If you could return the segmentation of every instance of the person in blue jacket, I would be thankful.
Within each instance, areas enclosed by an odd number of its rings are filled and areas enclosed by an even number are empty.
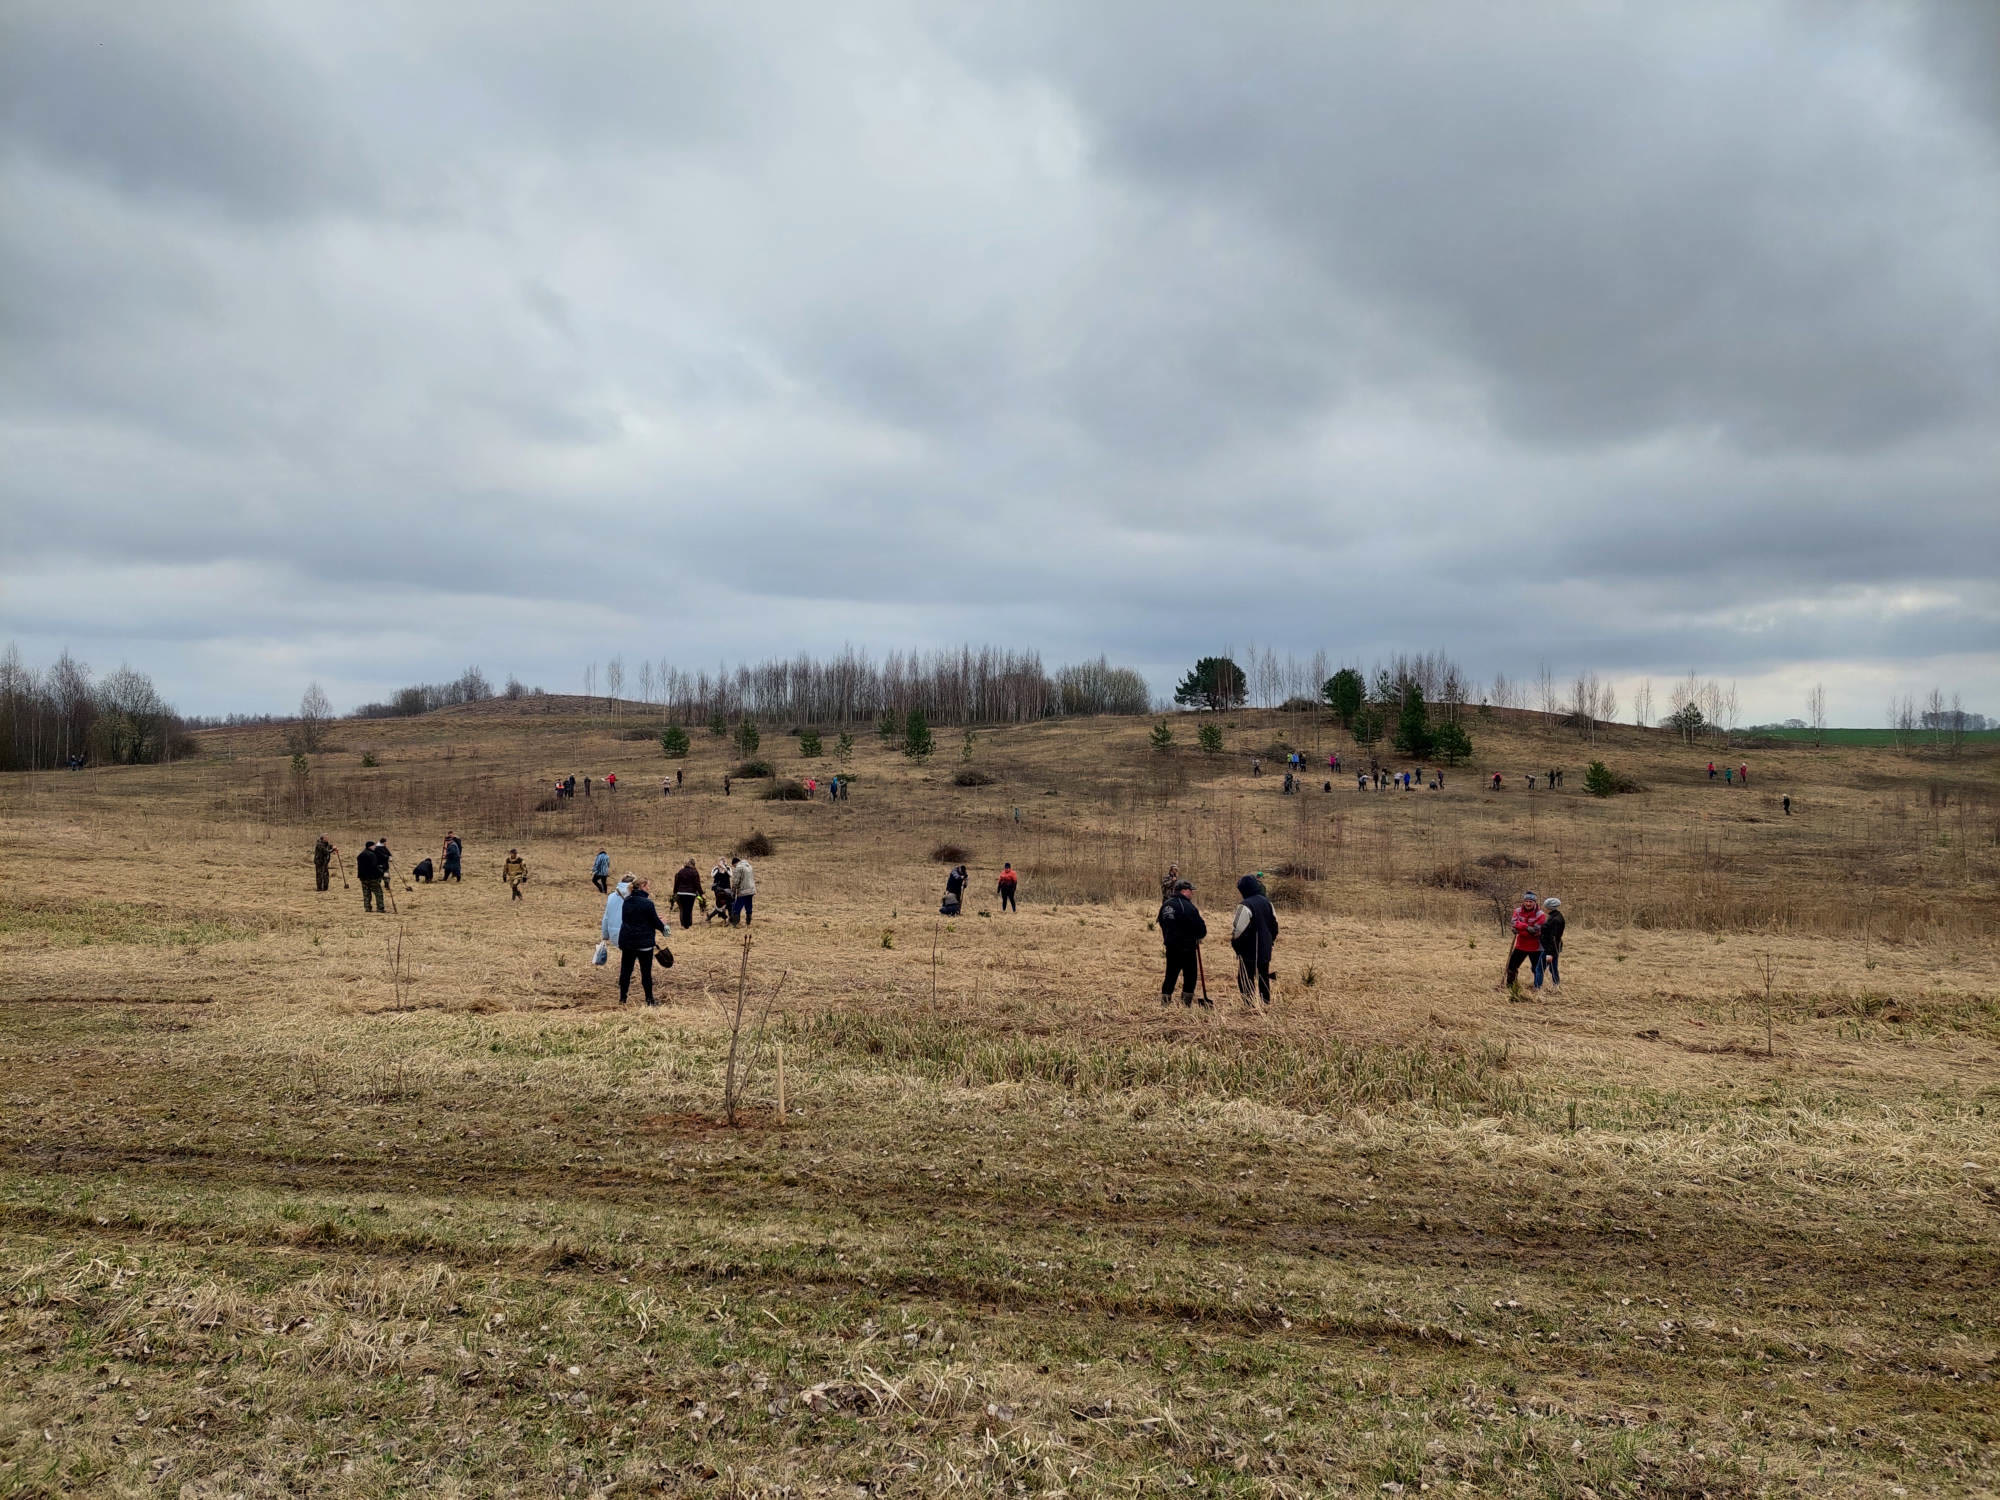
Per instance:
[[[594,859],[591,878],[594,885],[601,893],[608,894],[609,882],[609,874],[611,862],[607,850],[600,848]]]

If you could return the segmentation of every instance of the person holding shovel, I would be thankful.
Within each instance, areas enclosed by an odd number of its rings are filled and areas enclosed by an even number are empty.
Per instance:
[[[1205,921],[1192,898],[1193,884],[1185,879],[1175,879],[1171,893],[1162,903],[1156,919],[1165,949],[1165,970],[1160,997],[1162,1006],[1171,1005],[1176,979],[1181,980],[1183,1005],[1190,1008],[1195,1002],[1195,988],[1200,969],[1199,946],[1207,934]],[[1206,1008],[1211,1006],[1204,984],[1199,1003]]]
[[[315,874],[316,890],[320,892],[329,891],[332,861],[339,851],[325,836],[321,834],[318,838],[313,850],[313,862]]]

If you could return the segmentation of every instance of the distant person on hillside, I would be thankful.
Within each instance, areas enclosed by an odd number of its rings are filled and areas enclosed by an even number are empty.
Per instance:
[[[1261,761],[1253,756],[1251,763],[1251,773],[1252,777],[1261,776]]]
[[[1357,790],[1364,792],[1367,790],[1368,781],[1367,772],[1357,772]]]
[[[725,857],[717,860],[710,873],[710,880],[712,905],[705,917],[705,923],[720,918],[726,921],[730,918],[732,902],[730,861]]]
[[[386,836],[376,840],[376,859],[379,877],[386,888],[392,877],[392,855],[389,843]]]
[[[511,900],[521,900],[521,886],[528,877],[527,867],[516,849],[510,849],[507,858],[503,863],[501,878],[509,887]]]
[[[1726,766],[1723,769],[1723,777],[1726,787],[1734,785],[1734,769]]]
[[[1783,810],[1785,815],[1789,817],[1791,814],[1792,800],[1788,793],[1782,799]]]
[[[317,840],[313,850],[313,861],[317,891],[324,892],[329,890],[331,865],[339,850],[322,834]]]
[[[1711,781],[1715,779],[1717,775],[1717,768],[1714,762],[1712,761],[1707,764],[1707,776]]]
[[[754,870],[747,858],[739,855],[730,869],[730,882],[731,904],[729,920],[732,927],[740,924],[748,927],[752,922],[756,884]]]
[[[382,881],[376,861],[376,842],[371,839],[366,842],[363,849],[356,857],[356,874],[363,891],[365,912],[372,910],[386,912]]]
[[[1258,994],[1267,1008],[1271,1001],[1271,955],[1278,932],[1278,922],[1261,880],[1256,875],[1244,875],[1236,884],[1242,900],[1233,918],[1231,944],[1238,961],[1238,988],[1246,1005],[1255,1010]]]
[[[1527,786],[1528,790],[1532,791],[1535,787],[1535,776],[1532,772],[1526,776]]]
[[[731,778],[726,772],[722,778],[722,787],[725,797],[731,796]]]
[[[1496,771],[1492,776],[1491,781],[1491,789],[1496,790],[1502,789],[1502,774]]]
[[[1000,900],[1000,908],[1003,913],[1011,910],[1019,913],[1016,898],[1018,883],[1018,876],[1009,863],[1003,862],[1003,868],[997,880],[997,890]]]
[[[617,777],[615,773],[608,773],[604,779],[603,785],[607,791],[615,792],[617,781]]]
[[[587,775],[583,778],[583,788],[586,799],[590,799],[592,786],[592,778]]]
[[[1291,795],[1295,790],[1295,777],[1293,772],[1288,770],[1284,776],[1282,787],[1282,794]]]
[[[1545,920],[1540,937],[1544,969],[1551,989],[1560,989],[1559,962],[1566,922],[1559,897],[1548,897],[1542,903]]]
[[[1529,891],[1524,893],[1511,918],[1513,937],[1503,980],[1496,988],[1504,991],[1512,989],[1518,982],[1518,972],[1523,961],[1531,961],[1534,989],[1541,988],[1543,964],[1541,934],[1546,921],[1535,892]]]
[[[1746,762],[1738,766],[1738,778],[1741,785],[1747,788],[1749,781],[1749,770]]]
[[[644,1003],[650,1006],[658,1004],[654,997],[652,975],[656,937],[666,930],[650,897],[648,881],[638,879],[623,903],[619,936],[617,942],[620,952],[619,1003],[626,1004],[633,969],[636,963],[640,973]]]
[[[443,846],[443,868],[442,879],[446,882],[458,882],[462,884],[462,843],[454,832],[447,831]]]
[[[593,861],[591,876],[592,883],[602,894],[608,891],[610,860],[607,849],[600,848]]]
[[[1182,1004],[1190,1008],[1194,1003],[1197,977],[1200,972],[1199,946],[1207,934],[1205,921],[1192,899],[1193,884],[1185,879],[1178,879],[1160,907],[1156,920],[1165,950],[1165,970],[1160,995],[1161,1005],[1171,1005],[1177,977],[1180,981]],[[1199,1001],[1205,1007],[1212,1004],[1204,992]]]

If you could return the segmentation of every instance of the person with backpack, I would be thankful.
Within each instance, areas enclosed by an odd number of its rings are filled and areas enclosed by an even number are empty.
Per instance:
[[[678,909],[680,926],[685,930],[691,928],[694,907],[702,892],[702,879],[694,860],[691,856],[674,876],[672,889],[673,899]]]
[[[1559,961],[1566,922],[1559,898],[1550,897],[1541,902],[1545,920],[1541,935],[1541,945],[1544,969],[1551,989],[1560,990]]]
[[[1278,922],[1262,881],[1256,875],[1244,875],[1236,884],[1242,900],[1233,918],[1231,944],[1238,961],[1238,987],[1246,1005],[1255,1010],[1258,994],[1267,1008],[1271,1001],[1271,955],[1278,932]]]
[[[1194,887],[1189,880],[1177,879],[1172,892],[1162,903],[1156,918],[1165,951],[1165,968],[1160,997],[1163,1007],[1171,1004],[1176,981],[1180,979],[1183,1007],[1192,1007],[1196,999],[1195,988],[1200,969],[1199,946],[1207,934],[1205,921],[1191,897]],[[1208,1008],[1212,1003],[1204,991],[1199,1004]]]
[[[945,893],[939,913],[946,916],[958,916],[962,908],[962,895],[969,878],[965,865],[961,864],[954,867],[948,875]]]
[[[666,929],[650,896],[649,883],[642,879],[634,882],[631,893],[623,900],[618,943],[620,958],[619,1003],[626,1004],[634,965],[640,972],[644,1002],[648,1006],[656,1005],[652,975],[656,934],[663,934]],[[672,961],[671,951],[666,949],[665,960],[669,967]]]
[[[1531,961],[1534,989],[1540,990],[1544,964],[1541,937],[1546,921],[1535,892],[1529,891],[1524,893],[1511,918],[1513,937],[1503,980],[1496,988],[1502,991],[1511,990],[1518,982],[1518,973],[1523,961]]]
[[[1018,875],[1013,870],[1011,864],[1003,861],[1003,869],[998,878],[997,887],[1002,913],[1013,910],[1018,914],[1016,896],[1018,884]]]
[[[609,884],[610,858],[606,849],[600,848],[593,861],[591,880],[593,885],[602,893],[608,893]]]

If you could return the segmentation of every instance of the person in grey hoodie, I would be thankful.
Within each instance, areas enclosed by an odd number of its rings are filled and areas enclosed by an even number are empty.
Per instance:
[[[1261,880],[1256,875],[1245,875],[1236,884],[1242,900],[1232,922],[1231,945],[1238,959],[1238,982],[1245,1004],[1254,1008],[1259,994],[1265,1007],[1271,1002],[1270,959],[1279,928],[1275,913]]]
[[[1546,919],[1541,931],[1541,940],[1544,970],[1551,988],[1560,989],[1559,962],[1566,922],[1559,898],[1550,897],[1541,902]]]

